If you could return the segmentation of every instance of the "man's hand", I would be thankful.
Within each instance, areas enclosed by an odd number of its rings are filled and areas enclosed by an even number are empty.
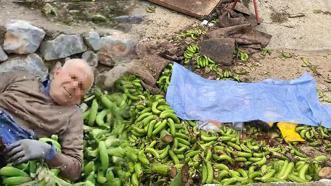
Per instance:
[[[18,164],[29,160],[43,158],[41,159],[45,159],[46,155],[50,151],[52,146],[46,143],[41,142],[36,140],[28,139],[24,139],[16,142],[10,145],[6,148],[6,155],[8,159],[7,162],[10,163]]]

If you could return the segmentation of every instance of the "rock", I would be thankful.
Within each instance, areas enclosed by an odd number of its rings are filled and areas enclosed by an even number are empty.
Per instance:
[[[141,23],[144,19],[144,16],[134,16],[125,15],[121,16],[118,16],[113,18],[113,20],[119,23],[126,23],[133,24],[137,24]]]
[[[235,50],[235,40],[230,38],[222,38],[216,39],[210,39],[202,41],[199,45],[200,45],[200,53],[209,57],[215,61],[216,63],[224,65],[232,65],[233,55],[233,54]]]
[[[7,60],[8,58],[7,54],[3,51],[2,47],[0,45],[0,62],[3,61]]]
[[[161,51],[158,50],[160,49],[159,47],[160,43],[159,40],[142,39],[137,43],[136,50],[136,54],[137,54],[139,58],[143,58],[145,56],[150,55],[157,54]]]
[[[101,47],[101,40],[99,35],[98,32],[92,31],[88,33],[83,36],[84,40],[88,47],[92,48],[94,51],[98,51]]]
[[[112,56],[110,50],[111,50],[111,46],[105,46],[103,47],[99,50],[97,54],[99,61],[99,63],[104,65],[109,66],[111,67],[115,65],[115,62],[112,58]]]
[[[61,34],[53,40],[48,41],[44,41],[41,46],[41,53],[45,60],[53,60],[67,57],[72,55],[75,54],[81,53],[87,50],[87,48],[84,44],[83,39],[78,35],[67,35]]]
[[[111,35],[107,36],[101,38],[101,47],[98,53],[99,61],[100,63],[108,66],[112,66],[116,63],[126,62],[130,60],[134,57],[136,56],[135,49],[135,47],[137,43],[137,39],[134,37],[130,35],[123,33],[119,32],[115,32]]]
[[[42,10],[41,10],[43,14],[47,16],[51,15],[54,16],[58,16],[57,9],[49,3],[46,3],[42,8]]]
[[[124,74],[128,73],[129,69],[132,67],[133,63],[131,62],[127,63],[125,63],[116,65],[115,67],[108,71],[101,73],[96,76],[96,85],[101,88],[107,89],[112,87],[116,81],[117,80],[123,76]]]
[[[32,53],[36,51],[39,47],[41,42],[43,39],[45,35],[45,31],[39,28],[32,25],[28,22],[20,20],[14,20],[5,25],[6,31],[4,43],[3,47],[4,49],[7,53],[26,54]]]
[[[159,79],[159,77],[163,70],[169,63],[170,61],[163,58],[157,55],[147,55],[140,59],[140,63],[146,67],[152,75],[153,75],[154,79]],[[151,81],[146,78],[144,78],[142,73],[137,72],[138,75],[148,84],[153,86],[154,84],[155,86],[154,81]],[[135,70],[137,69],[133,69],[133,71]]]
[[[96,15],[92,15],[91,20],[91,21],[95,23],[100,23],[108,21],[106,20],[108,19],[104,16],[100,14],[94,14]]]
[[[108,89],[112,87],[116,81],[124,75],[127,74],[133,74],[140,77],[142,79],[142,83],[144,87],[150,91],[155,93],[159,91],[156,87],[156,81],[152,74],[150,70],[143,65],[141,60],[134,60],[127,63],[123,63],[115,65],[111,70],[102,73],[97,75],[96,80],[96,85],[101,88],[106,89]]]
[[[92,51],[87,51],[82,54],[82,59],[86,60],[89,65],[94,68],[96,68],[98,65],[98,58],[97,54]]]
[[[174,61],[177,61],[181,60],[183,53],[185,49],[185,45],[180,45],[172,43],[166,40],[154,40],[144,39],[139,41],[136,47],[136,52],[139,58],[144,58],[145,56],[156,55],[162,56],[163,58]]]
[[[319,172],[319,176],[320,178],[331,179],[331,167],[326,167],[322,168]]]
[[[124,23],[117,23],[116,25],[116,29],[117,29],[123,32],[128,33],[131,31],[132,31],[133,25],[134,24]]]
[[[46,79],[48,74],[48,69],[45,65],[43,61],[37,54],[33,53],[34,54],[30,54],[24,57],[22,56],[8,59],[6,62],[0,64],[0,72],[6,72],[14,70],[26,70],[33,74],[34,74],[41,78],[42,81]]]

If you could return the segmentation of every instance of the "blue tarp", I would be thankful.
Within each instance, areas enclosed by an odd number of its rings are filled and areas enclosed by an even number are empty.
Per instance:
[[[186,120],[198,120],[202,121],[215,120],[222,122],[243,122],[257,120],[261,120],[267,122],[290,122],[315,126],[322,125],[331,129],[331,105],[321,104],[319,101],[316,88],[316,83],[313,77],[307,73],[296,79],[290,80],[275,80],[269,79],[258,82],[249,83],[237,82],[229,80],[208,80],[190,71],[184,67],[175,63],[174,65],[170,84],[167,91],[166,98],[167,102],[179,117]]]

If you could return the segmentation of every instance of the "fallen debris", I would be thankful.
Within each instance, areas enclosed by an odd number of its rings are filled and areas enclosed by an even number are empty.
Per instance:
[[[194,0],[179,0],[181,1],[175,0],[149,0],[149,1],[168,8],[197,18],[202,18],[209,15],[219,3],[222,0],[210,0],[206,1]]]
[[[289,14],[288,17],[290,18],[294,18],[303,17],[306,15],[302,13],[297,13],[299,14]]]

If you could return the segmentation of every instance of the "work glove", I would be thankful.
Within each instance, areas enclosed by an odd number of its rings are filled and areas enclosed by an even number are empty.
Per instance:
[[[49,159],[50,155],[54,157],[55,151],[55,150],[53,146],[49,144],[35,140],[29,139],[23,139],[9,145],[6,149],[6,156],[8,157],[7,162],[9,163],[18,164],[29,160],[38,159]]]

